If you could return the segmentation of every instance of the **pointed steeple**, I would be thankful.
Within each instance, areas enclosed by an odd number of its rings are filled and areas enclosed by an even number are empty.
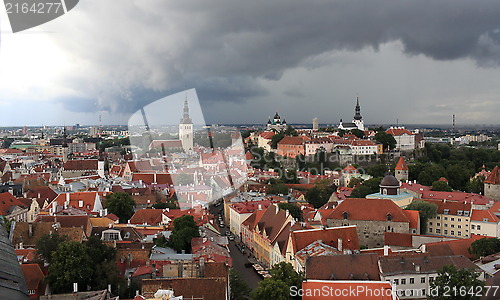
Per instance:
[[[356,120],[361,120],[362,118],[361,114],[360,113],[359,97],[357,97],[356,101],[355,114],[353,119]]]
[[[189,111],[187,95],[186,96],[184,103],[183,116],[183,117],[180,122],[182,124],[192,124],[192,121],[189,115]]]

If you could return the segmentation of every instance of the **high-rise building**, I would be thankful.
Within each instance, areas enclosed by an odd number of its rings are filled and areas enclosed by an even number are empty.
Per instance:
[[[319,122],[318,118],[314,118],[313,121],[313,130],[316,131],[319,129]]]
[[[189,115],[189,110],[187,97],[186,97],[184,102],[183,117],[180,121],[179,126],[179,139],[185,152],[191,152],[193,149],[193,142],[194,138],[193,129],[193,123]]]

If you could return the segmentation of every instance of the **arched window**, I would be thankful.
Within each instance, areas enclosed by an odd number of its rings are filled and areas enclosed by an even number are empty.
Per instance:
[[[343,215],[343,219],[348,219],[349,214],[347,213],[349,212],[343,212],[342,215]]]
[[[384,188],[383,191],[383,195],[387,195],[387,189]]]

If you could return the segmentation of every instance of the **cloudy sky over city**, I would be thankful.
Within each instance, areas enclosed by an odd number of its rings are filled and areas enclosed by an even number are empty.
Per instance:
[[[12,33],[5,10],[1,8],[0,77],[0,126],[19,125],[98,124],[100,114],[103,124],[126,124],[130,116],[144,105],[174,93],[195,88],[207,123],[263,123],[278,110],[289,123],[309,123],[315,117],[328,124],[338,123],[339,119],[350,120],[354,114],[355,97],[359,96],[363,118],[367,124],[451,124],[452,115],[456,114],[457,124],[499,124],[500,83],[500,2],[496,0],[485,1],[455,0],[428,1],[374,0],[309,1],[297,0],[251,1],[214,0],[174,1],[151,0],[145,1],[122,0],[118,1],[84,0],[63,16],[41,26],[18,33]]]

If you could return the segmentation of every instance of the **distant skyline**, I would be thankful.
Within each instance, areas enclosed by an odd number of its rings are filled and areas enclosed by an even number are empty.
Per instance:
[[[353,0],[317,1],[284,0],[238,3],[227,0],[175,2],[122,0],[118,2],[85,0],[65,15],[41,26],[19,33],[11,34],[5,10],[0,10],[1,29],[0,52],[0,126],[98,124],[127,124],[129,117],[140,108],[154,101],[187,89],[196,89],[206,123],[235,124],[263,124],[277,111],[290,123],[311,123],[315,116],[324,124],[336,124],[342,119],[349,122],[353,118],[356,95],[360,99],[361,113],[366,124],[425,124],[451,124],[452,114],[456,114],[457,126],[477,124],[499,124],[500,84],[500,3],[496,0],[471,1],[467,0],[419,1],[380,0],[370,1]]]

